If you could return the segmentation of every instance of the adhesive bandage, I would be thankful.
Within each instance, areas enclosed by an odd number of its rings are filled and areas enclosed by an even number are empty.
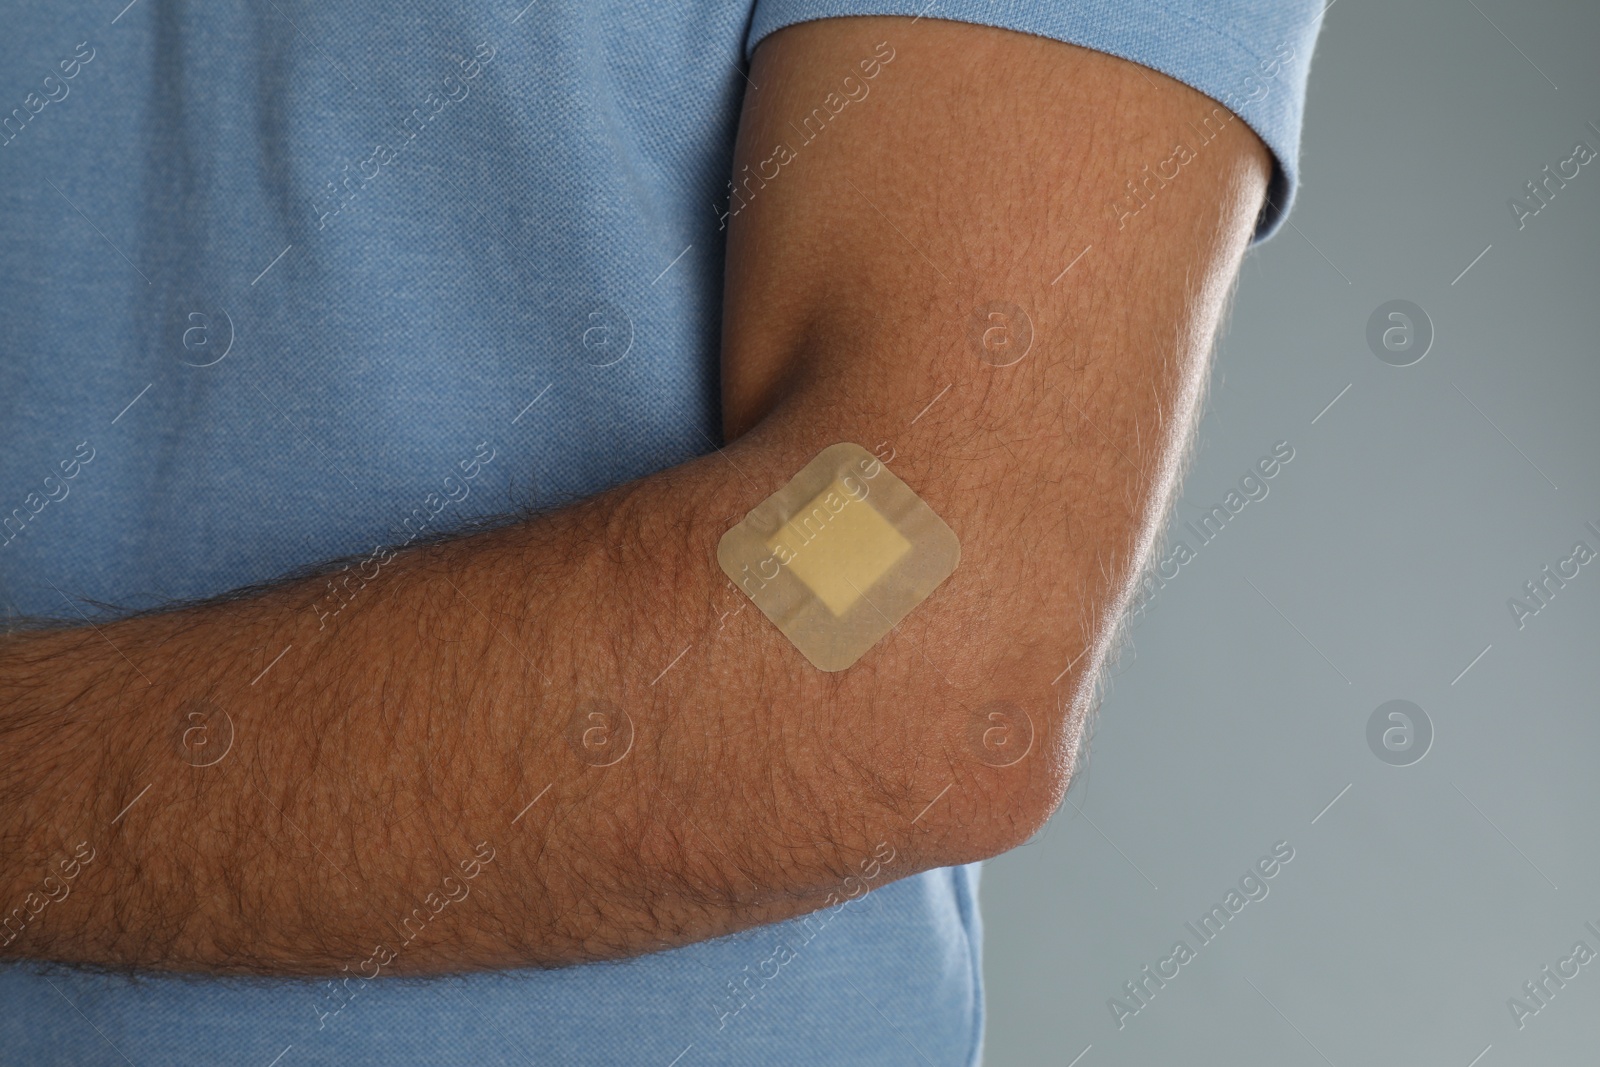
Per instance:
[[[873,454],[853,443],[838,443],[823,450],[783,487],[760,503],[722,537],[718,549],[719,566],[817,669],[830,672],[848,669],[942,583],[957,568],[961,546],[949,526]]]

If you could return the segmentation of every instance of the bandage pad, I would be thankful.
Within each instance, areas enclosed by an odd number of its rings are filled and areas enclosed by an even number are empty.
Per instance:
[[[957,568],[961,546],[949,526],[874,455],[856,444],[838,443],[823,450],[783,487],[759,504],[721,538],[718,548],[719,566],[815,667],[829,673],[849,668],[935,590]]]

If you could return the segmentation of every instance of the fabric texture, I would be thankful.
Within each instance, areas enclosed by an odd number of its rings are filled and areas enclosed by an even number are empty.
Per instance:
[[[531,505],[554,506],[707,452],[715,438],[724,200],[748,55],[765,35],[794,22],[845,15],[898,14],[999,26],[1110,52],[1169,74],[1230,105],[1276,153],[1273,198],[1257,237],[1276,227],[1293,194],[1305,77],[1321,12],[1306,0],[866,0],[683,0],[540,0],[456,8],[432,3],[138,0],[121,10],[85,0],[8,0],[0,60],[0,615],[78,618],[206,596]],[[0,967],[0,1064],[453,1064],[978,1063],[982,1030],[977,866],[933,871],[879,888],[808,926],[799,920],[618,964],[445,979],[330,983],[125,977],[38,966]]]

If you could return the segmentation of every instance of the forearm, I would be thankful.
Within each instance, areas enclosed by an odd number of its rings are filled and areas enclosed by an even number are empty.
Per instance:
[[[396,556],[333,618],[313,606],[328,593],[321,578],[292,584],[255,598],[89,628],[13,637],[0,646],[4,718],[3,885],[13,908],[82,840],[96,851],[67,898],[39,915],[5,951],[101,963],[275,971],[336,970],[404,937],[399,925],[431,892],[460,894],[459,863],[486,841],[496,857],[395,961],[395,972],[567,961],[702,937],[793,912],[871,851],[874,816],[912,798],[877,795],[842,765],[826,686],[797,672],[754,609],[739,612],[742,598],[714,566],[714,545],[750,494],[728,461],[770,486],[805,459],[744,450],[728,460],[715,456],[516,527]],[[583,730],[568,721],[590,699],[624,710],[633,725],[631,752],[621,739]],[[232,746],[216,765],[197,768],[190,711],[208,714],[214,751],[225,729],[211,707],[228,713]]]

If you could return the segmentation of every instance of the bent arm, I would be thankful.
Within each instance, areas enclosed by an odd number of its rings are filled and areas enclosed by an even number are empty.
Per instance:
[[[334,619],[314,610],[327,585],[317,578],[198,608],[0,639],[0,886],[5,956],[178,970],[272,974],[425,973],[630,956],[794,916],[924,869],[991,856],[1027,838],[1060,800],[1096,670],[1170,494],[1201,391],[1209,345],[1266,187],[1269,157],[1255,135],[1233,122],[1132,220],[1109,209],[1144,163],[1168,158],[1183,123],[1215,106],[1184,86],[1109,57],[1023,35],[928,20],[848,18],[786,28],[758,48],[734,176],[790,147],[777,174],[730,206],[723,358],[726,449],[521,524],[396,554]],[[841,440],[875,450],[958,534],[963,560],[953,575],[850,669],[819,673],[717,568],[720,536],[825,447]],[[789,128],[836,91],[840,73],[877,54],[879,69],[810,143]],[[1032,731],[1026,757],[1005,767],[983,747],[995,705],[1023,711]],[[995,351],[1021,334],[988,335],[990,304],[1026,309],[1032,348],[1009,366]],[[225,711],[232,743],[220,761],[197,767],[186,729],[222,730]]]

